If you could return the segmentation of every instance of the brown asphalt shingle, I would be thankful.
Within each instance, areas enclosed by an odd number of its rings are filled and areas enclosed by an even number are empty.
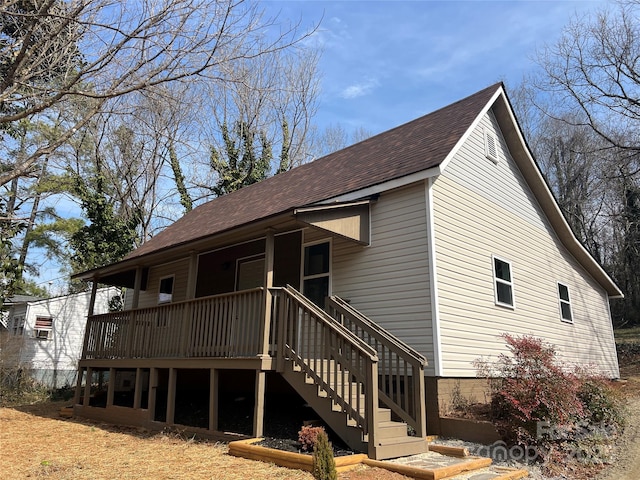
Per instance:
[[[437,166],[442,162],[494,94],[503,85],[498,83],[439,110],[327,156],[213,200],[196,208],[128,255],[127,260],[202,238],[303,206],[308,205],[395,179]]]

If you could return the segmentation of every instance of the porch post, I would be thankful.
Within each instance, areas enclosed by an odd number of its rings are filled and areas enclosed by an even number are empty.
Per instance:
[[[137,265],[136,270],[134,284],[134,291],[132,301],[132,309],[138,308],[139,300],[139,296],[141,288],[142,282],[142,267]]]
[[[86,407],[90,405],[90,398],[91,386],[93,374],[93,369],[89,366],[86,371],[85,389],[84,392],[83,405]]]
[[[264,430],[264,414],[265,396],[266,376],[266,372],[261,370],[256,370],[255,389],[255,405],[254,412],[253,435],[255,437],[262,437]]]
[[[136,368],[136,372],[134,392],[134,400],[133,409],[141,409],[142,389],[142,368]]]
[[[151,366],[149,374],[149,380],[148,403],[148,421],[155,421],[156,411],[156,400],[158,381],[158,369]]]
[[[90,300],[89,302],[88,315],[90,317],[94,315],[94,311],[97,293],[98,279],[97,277],[93,277],[92,280],[92,286]]]
[[[86,369],[82,367],[78,367],[78,372],[75,392],[74,395],[74,405],[81,404],[82,390],[82,380],[85,373]]]
[[[189,258],[188,277],[187,284],[186,299],[189,300],[195,298],[196,287],[197,281],[197,275],[198,255],[196,251],[191,251],[190,260]]]
[[[189,356],[191,352],[190,337],[193,309],[193,305],[190,301],[185,307],[183,315],[180,342],[180,356],[183,357]],[[191,300],[195,298],[197,276],[196,278],[198,256],[196,252],[192,251],[190,256],[186,295],[186,300]]]
[[[174,424],[175,409],[177,370],[176,368],[169,368],[168,389],[167,397],[166,418],[166,423],[172,425],[170,424]]]
[[[272,297],[269,289],[273,287],[274,252],[274,229],[268,228],[266,233],[265,250],[265,275],[264,284],[265,288],[264,295],[264,309],[263,322],[261,328],[261,349],[258,354],[261,358],[269,358],[269,354],[270,342],[269,342],[271,323]]]
[[[115,379],[116,373],[115,368],[109,368],[109,379],[107,389],[107,401],[106,403],[107,407],[112,406],[114,401]]]
[[[217,431],[218,427],[218,411],[219,407],[218,402],[218,393],[219,375],[217,369],[213,368],[210,371],[210,376],[209,419],[209,431]]]

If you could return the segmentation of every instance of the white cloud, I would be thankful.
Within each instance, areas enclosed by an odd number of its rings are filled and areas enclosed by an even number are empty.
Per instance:
[[[373,92],[376,87],[379,86],[379,82],[375,79],[367,79],[365,81],[351,85],[342,90],[341,95],[342,98],[349,99],[355,98],[367,95]]]

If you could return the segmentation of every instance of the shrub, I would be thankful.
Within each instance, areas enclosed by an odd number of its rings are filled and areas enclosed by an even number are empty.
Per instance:
[[[492,415],[507,440],[548,446],[554,440],[584,437],[585,426],[603,422],[617,427],[623,423],[623,413],[620,405],[605,379],[581,369],[570,369],[559,360],[554,346],[530,336],[517,337],[503,334],[511,355],[501,354],[496,362],[490,363],[480,359],[475,362],[480,375],[488,377],[490,382]],[[548,422],[552,427],[552,438],[537,438],[537,428],[540,422]]]
[[[320,427],[320,431],[317,433],[313,456],[313,468],[312,472],[313,476],[316,480],[337,480],[337,472],[331,444],[329,443],[327,433]]]
[[[623,401],[619,393],[613,388],[610,380],[598,375],[588,374],[583,371],[578,370],[577,373],[581,379],[581,383],[578,396],[584,406],[585,412],[584,418],[592,424],[603,424],[616,427],[622,427],[625,423],[625,410],[623,405]]]
[[[0,406],[9,406],[35,403],[49,400],[50,393],[48,389],[34,379],[29,368],[24,366],[16,366],[8,367],[4,366],[0,368]]]
[[[317,438],[320,433],[325,433],[324,428],[320,426],[303,426],[298,433],[298,440],[300,444],[303,451],[313,451]]]

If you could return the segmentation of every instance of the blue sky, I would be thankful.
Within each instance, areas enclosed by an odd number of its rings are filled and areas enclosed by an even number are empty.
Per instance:
[[[303,26],[321,22],[312,40],[322,47],[320,70],[322,77],[322,91],[316,122],[320,128],[328,124],[341,123],[348,131],[361,127],[372,133],[378,133],[416,118],[473,93],[499,81],[514,86],[537,67],[533,59],[538,48],[558,38],[563,28],[574,15],[583,15],[606,4],[602,1],[298,1],[262,1],[268,14],[279,13],[281,19],[300,20]]]
[[[321,78],[321,95],[315,122],[320,130],[331,124],[340,124],[349,132],[361,127],[373,134],[390,129],[462,98],[499,81],[506,81],[507,87],[516,85],[536,68],[533,58],[537,49],[558,38],[563,28],[574,15],[583,15],[607,4],[603,1],[430,1],[306,1],[298,0],[280,1],[264,0],[260,3],[268,16],[277,15],[282,21],[300,22],[303,29],[319,23],[319,27],[310,40],[323,49],[319,67]],[[51,263],[43,259],[41,274],[37,281],[46,286],[49,279],[62,288],[66,280]]]

